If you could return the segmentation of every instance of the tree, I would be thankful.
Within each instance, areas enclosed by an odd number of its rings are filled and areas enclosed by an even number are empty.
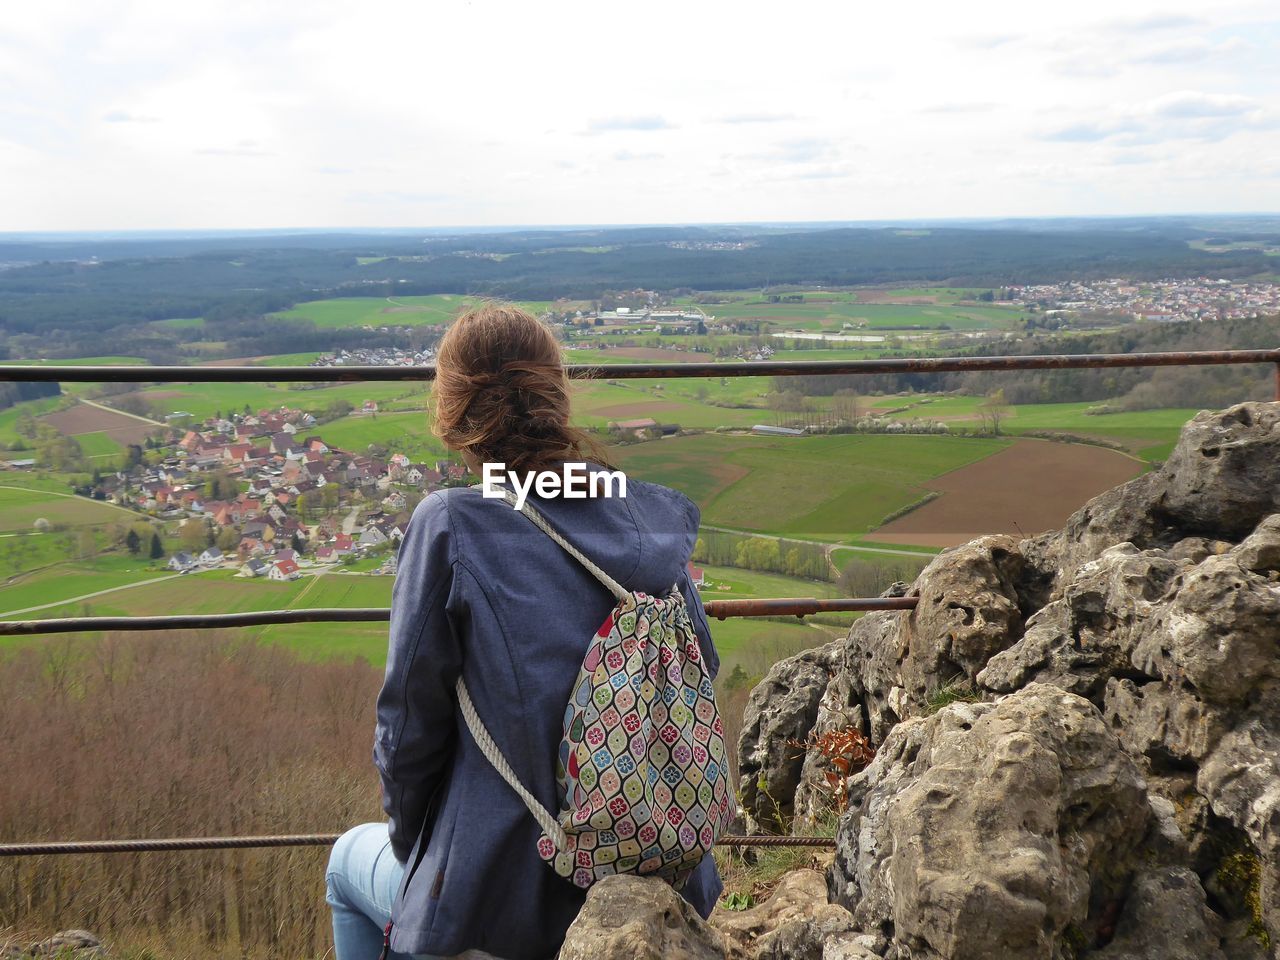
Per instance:
[[[336,484],[328,483],[321,490],[321,499],[323,507],[327,510],[332,510],[337,507],[340,501],[340,492]]]
[[[1000,436],[1000,424],[1009,414],[1009,408],[1006,402],[1002,387],[990,393],[978,409],[984,425],[995,436]]]
[[[199,552],[206,544],[206,533],[204,523],[196,520],[186,520],[179,529],[179,538],[185,550],[192,553]]]
[[[153,531],[151,539],[149,555],[152,560],[157,560],[163,558],[165,554],[164,548],[158,533]]]
[[[130,529],[126,535],[125,540],[125,544],[128,551],[131,555],[136,557],[139,553],[141,548],[141,539],[135,530]]]
[[[839,420],[851,424],[856,422],[859,416],[858,403],[858,396],[855,390],[845,388],[837,390],[833,396],[832,411],[835,417]]]

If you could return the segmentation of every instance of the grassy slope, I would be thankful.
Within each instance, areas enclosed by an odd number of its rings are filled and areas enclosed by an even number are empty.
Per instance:
[[[413,326],[449,323],[462,309],[479,302],[479,299],[453,295],[431,295],[427,296],[400,296],[389,298],[341,298],[301,303],[289,310],[274,315],[285,318],[310,320],[319,327],[335,329],[369,326]],[[530,302],[519,305],[536,314],[543,313],[549,306],[549,302]]]
[[[877,526],[886,515],[924,496],[923,482],[1003,449],[1008,441],[925,436],[848,436],[781,438],[706,435],[676,438],[621,448],[616,452],[620,466],[638,477],[680,488],[701,506],[705,524],[846,543]]]
[[[128,518],[122,509],[79,497],[59,496],[37,490],[16,489],[6,486],[8,478],[0,474],[0,532],[29,532],[37,518],[45,518],[52,524],[62,524],[73,526],[104,524]]]
[[[152,615],[175,612],[208,613],[304,607],[384,607],[390,604],[393,578],[335,573],[283,583],[235,578],[228,570],[184,575],[161,583],[146,584],[85,601],[67,603],[33,614],[41,618],[84,615]],[[23,583],[0,590],[0,609],[9,610],[58,600],[166,575],[166,571],[149,569],[144,561],[116,558],[108,562],[68,563],[25,579]],[[316,659],[363,657],[376,665],[385,662],[387,630],[385,622],[325,623],[254,628],[247,632],[265,641],[283,644]],[[833,625],[822,630],[792,622],[734,619],[712,622],[713,637],[725,658],[750,652],[767,654],[771,643],[791,647],[821,642],[842,628]],[[710,566],[706,572],[714,587],[704,592],[704,600],[776,596],[835,596],[838,592],[834,586],[790,577]],[[39,642],[28,639],[16,639],[0,643]]]

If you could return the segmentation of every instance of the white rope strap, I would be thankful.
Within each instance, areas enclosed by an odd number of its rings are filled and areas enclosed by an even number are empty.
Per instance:
[[[561,536],[542,515],[526,502],[522,507],[516,507],[520,512],[576,559],[620,601],[630,596],[630,592],[623,587]],[[504,498],[515,507],[518,499],[512,491],[503,489]]]
[[[567,843],[565,832],[557,820],[523,785],[504,757],[479,716],[460,675],[455,687],[464,720],[482,753],[508,785],[517,793],[546,835],[551,838],[559,850],[565,850]]]

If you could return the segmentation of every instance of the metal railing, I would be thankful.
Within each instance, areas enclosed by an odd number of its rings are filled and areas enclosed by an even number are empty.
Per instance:
[[[591,380],[786,376],[1117,368],[1271,363],[1275,368],[1275,399],[1280,402],[1280,349],[1151,353],[927,358],[898,358],[852,361],[643,363],[639,364],[565,365],[570,378]],[[435,366],[260,367],[17,365],[0,365],[0,380],[51,382],[276,382],[429,381],[435,378]],[[0,622],[0,635],[28,635],[110,630],[200,629],[327,621],[337,622],[388,621],[390,611],[384,608],[321,608],[212,615],[177,615],[146,617],[84,617]],[[187,838],[0,844],[0,857],[57,854],[293,846],[333,844],[336,833],[222,838]],[[733,617],[806,616],[812,613],[915,609],[917,597],[835,599],[779,598],[706,602],[707,614],[718,619]],[[833,846],[832,838],[735,836],[720,839],[726,845]]]

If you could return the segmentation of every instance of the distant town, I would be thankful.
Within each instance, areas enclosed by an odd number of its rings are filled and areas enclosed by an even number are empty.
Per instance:
[[[1073,281],[1051,284],[1007,287],[998,299],[1049,315],[1120,317],[1134,321],[1157,322],[1196,321],[1250,318],[1280,312],[1280,284],[1268,282],[1233,282],[1223,279],[1196,278],[1179,280],[1169,279],[1146,282],[1116,278],[1096,281]]]
[[[212,418],[187,431],[175,445],[136,456],[129,468],[101,477],[94,495],[159,519],[181,521],[180,537],[186,549],[169,556],[167,566],[180,574],[200,569],[235,568],[242,577],[296,580],[304,568],[354,562],[365,557],[383,557],[375,572],[393,575],[396,568],[395,544],[402,539],[411,510],[428,492],[466,482],[466,467],[450,461],[417,464],[398,452],[383,459],[332,448],[312,429],[317,422],[309,413],[286,407],[223,418]]]

